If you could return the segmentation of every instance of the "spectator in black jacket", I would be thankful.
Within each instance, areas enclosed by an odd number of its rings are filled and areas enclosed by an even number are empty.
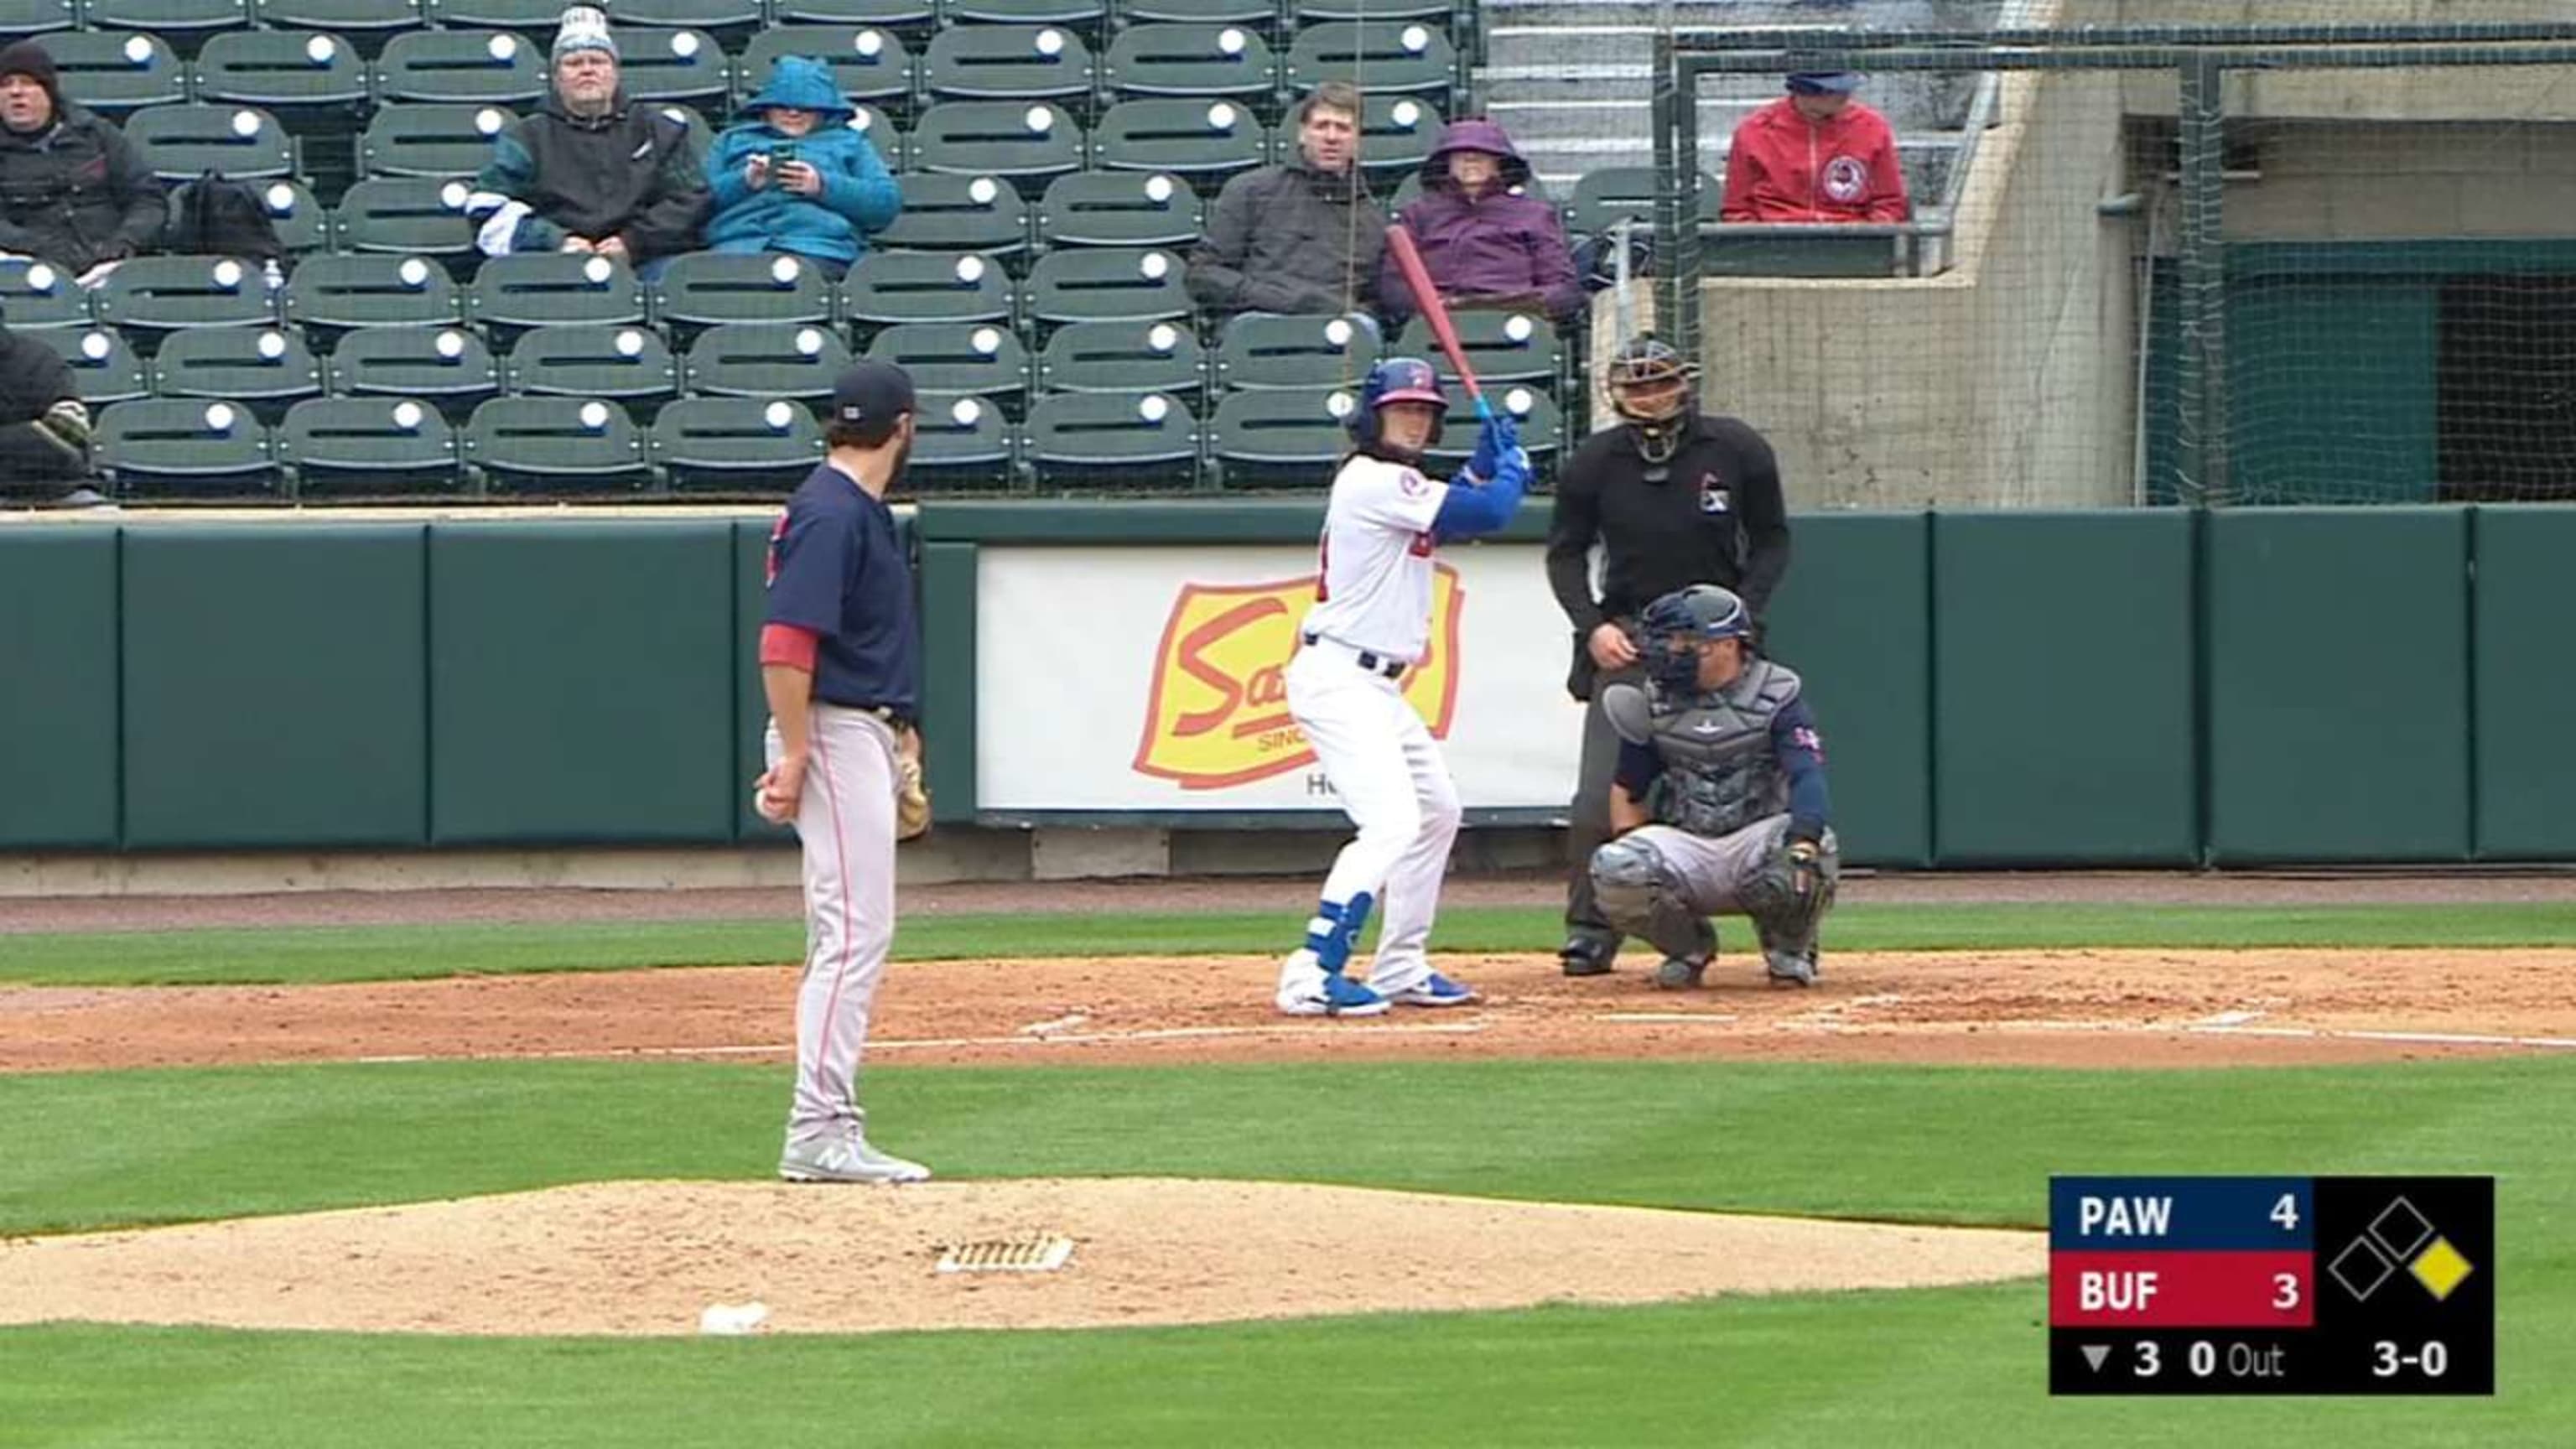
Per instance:
[[[0,325],[0,497],[64,498],[67,502],[95,503],[99,499],[87,486],[93,475],[90,453],[91,421],[69,366],[52,346],[12,333]]]
[[[1204,236],[1188,258],[1187,289],[1199,307],[1220,317],[1245,312],[1303,314],[1374,313],[1386,220],[1370,197],[1357,163],[1362,105],[1359,92],[1346,82],[1325,82],[1290,112],[1297,126],[1298,152],[1292,161],[1239,174],[1226,183],[1209,217]]]
[[[94,286],[116,262],[151,249],[157,243],[168,213],[165,189],[118,127],[61,97],[53,59],[38,42],[25,38],[0,48],[0,253],[44,260],[75,276],[85,286]]]
[[[538,250],[588,253],[625,261],[650,281],[666,258],[695,249],[710,196],[686,125],[655,108],[632,103],[621,90],[618,52],[603,12],[579,5],[564,11],[552,49],[553,89],[540,111],[510,123],[495,139],[493,156],[478,176],[466,207],[482,251],[491,257]]]

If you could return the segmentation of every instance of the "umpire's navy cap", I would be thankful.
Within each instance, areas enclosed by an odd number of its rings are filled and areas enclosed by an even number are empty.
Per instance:
[[[915,410],[915,392],[908,374],[898,366],[880,360],[863,358],[854,361],[834,382],[831,418],[842,423],[865,424],[888,419]]]

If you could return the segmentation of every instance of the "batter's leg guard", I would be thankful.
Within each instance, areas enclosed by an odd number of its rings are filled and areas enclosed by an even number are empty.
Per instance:
[[[1680,876],[1651,842],[1632,834],[1604,844],[1594,855],[1592,869],[1597,901],[1613,928],[1644,938],[1669,958],[1657,974],[1660,985],[1668,971],[1678,969],[1692,985],[1715,952],[1717,935],[1710,923],[1687,906]]]
[[[1358,892],[1346,902],[1322,901],[1308,924],[1306,948],[1314,953],[1318,964],[1327,975],[1341,975],[1375,901],[1368,892]]]
[[[1784,826],[1756,872],[1741,885],[1740,897],[1761,939],[1767,974],[1777,985],[1812,986],[1819,976],[1818,930],[1822,918],[1829,912],[1837,890],[1839,874],[1838,842],[1829,830],[1821,844],[1814,887],[1803,897],[1796,890],[1797,867],[1788,854],[1788,838]]]

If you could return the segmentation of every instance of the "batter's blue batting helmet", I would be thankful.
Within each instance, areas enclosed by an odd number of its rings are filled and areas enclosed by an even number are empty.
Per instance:
[[[1359,405],[1348,415],[1345,426],[1362,449],[1374,447],[1380,440],[1378,409],[1395,402],[1423,402],[1437,409],[1427,445],[1437,443],[1448,404],[1437,372],[1429,362],[1421,358],[1397,356],[1380,359],[1371,369],[1365,380]]]
[[[1658,597],[1640,614],[1640,656],[1651,678],[1671,689],[1688,690],[1697,687],[1697,641],[1749,637],[1753,631],[1751,618],[1740,597],[1724,587],[1703,584],[1690,586]]]

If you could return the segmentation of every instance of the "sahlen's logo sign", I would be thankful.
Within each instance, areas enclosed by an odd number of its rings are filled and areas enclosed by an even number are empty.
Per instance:
[[[1288,711],[1284,674],[1296,647],[1296,626],[1315,595],[1316,579],[1310,575],[1272,583],[1229,586],[1184,585],[1176,597],[1161,636],[1134,770],[1198,791],[1255,782],[1309,765],[1315,756]],[[1455,706],[1457,643],[1464,595],[1456,571],[1445,563],[1435,567],[1432,618],[1426,657],[1404,675],[1400,687],[1435,737],[1447,738]]]

